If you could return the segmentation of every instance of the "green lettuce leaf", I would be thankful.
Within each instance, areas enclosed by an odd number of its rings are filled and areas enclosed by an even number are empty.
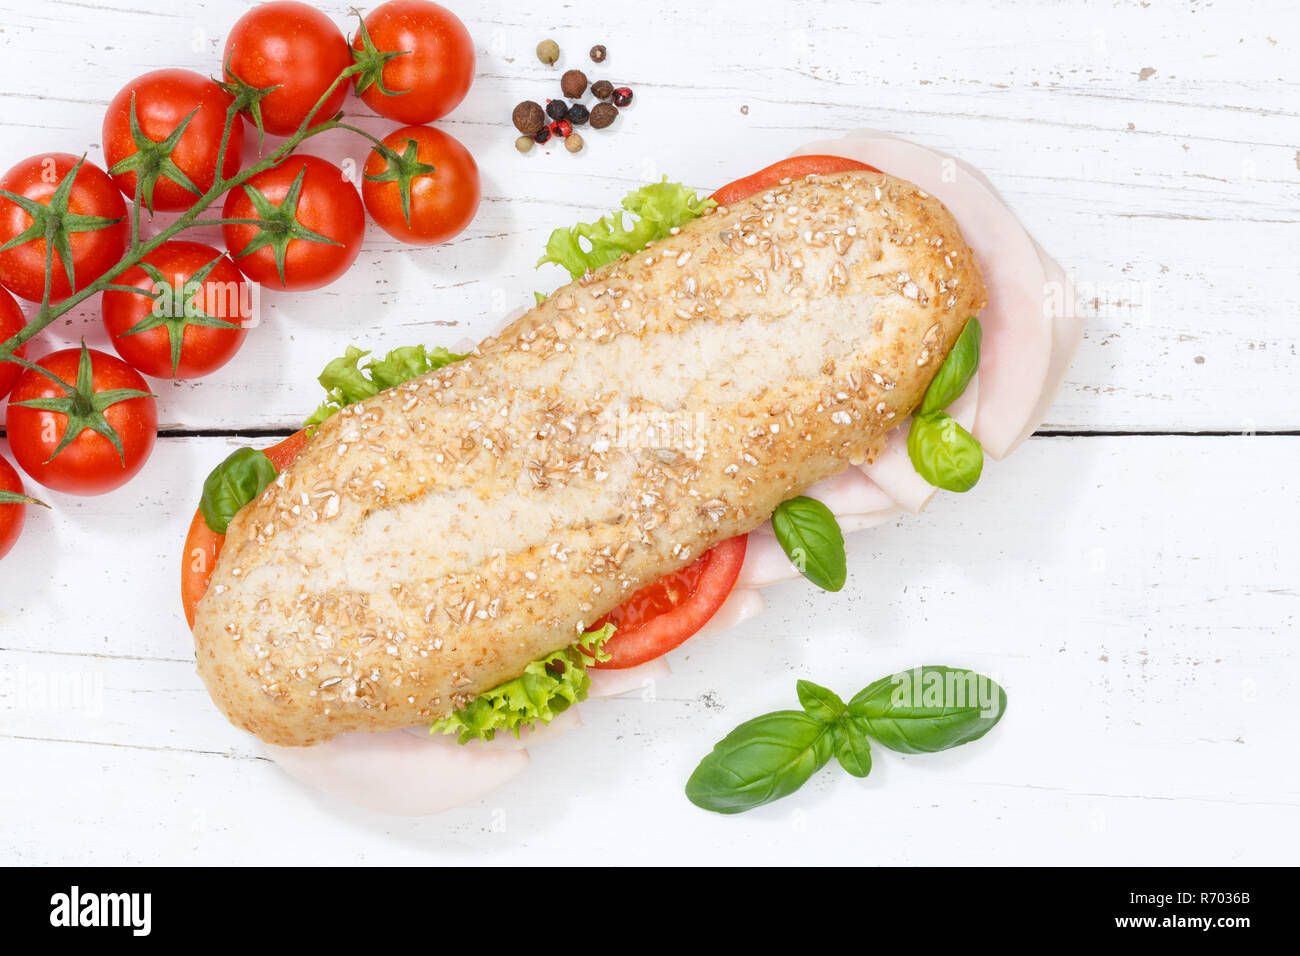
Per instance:
[[[684,225],[717,204],[710,199],[700,199],[694,190],[679,183],[671,183],[665,180],[630,192],[622,201],[622,209],[590,223],[580,223],[570,228],[556,229],[549,238],[546,249],[538,264],[555,263],[565,268],[573,279],[617,259],[624,254],[642,250],[647,243],[667,237],[673,229]],[[627,214],[631,216],[631,225],[626,220]],[[585,239],[590,251],[582,246]]]
[[[380,392],[465,358],[464,354],[453,353],[442,347],[431,348],[418,345],[394,349],[381,359],[372,359],[361,365],[361,360],[371,354],[353,346],[348,347],[345,355],[329,362],[317,380],[326,389],[327,399],[304,423],[306,427],[315,427],[342,408],[373,396]]]
[[[523,674],[478,695],[464,707],[433,723],[430,733],[458,734],[458,743],[465,744],[472,740],[492,740],[498,730],[506,730],[518,738],[522,728],[539,722],[547,724],[573,704],[586,699],[591,681],[584,667],[593,660],[608,660],[610,656],[601,649],[614,631],[614,625],[608,624],[600,629],[584,633],[575,644],[534,661],[526,667]]]

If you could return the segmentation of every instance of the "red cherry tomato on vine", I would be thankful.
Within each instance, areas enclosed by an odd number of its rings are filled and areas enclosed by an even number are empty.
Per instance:
[[[720,542],[691,564],[639,590],[589,629],[597,629],[610,622],[617,628],[603,648],[611,657],[606,661],[589,663],[594,668],[618,669],[636,666],[658,657],[678,646],[701,629],[719,609],[733,590],[745,559],[747,536],[743,535]]]
[[[364,31],[359,29],[351,44],[363,63],[372,58],[373,67],[355,77],[357,93],[366,104],[378,114],[408,124],[427,124],[451,112],[465,97],[474,78],[475,58],[473,41],[464,25],[450,10],[428,0],[390,0],[373,9],[364,19]],[[383,56],[403,50],[402,56]]]
[[[252,315],[252,286],[227,257],[213,247],[194,242],[174,240],[165,243],[115,280],[115,285],[136,286],[141,294],[110,290],[102,296],[102,318],[118,354],[137,370],[153,377],[187,379],[206,375],[226,364],[242,346]]]
[[[224,242],[239,269],[253,281],[276,289],[307,290],[324,286],[345,273],[359,254],[366,220],[360,195],[338,167],[318,157],[294,154],[276,167],[254,176],[242,187],[232,189],[225,200],[223,218],[262,219],[267,225],[231,224],[222,225]]]
[[[279,0],[254,7],[237,21],[227,38],[222,59],[226,82],[242,82],[258,89],[275,88],[258,103],[264,130],[274,135],[287,136],[294,133],[340,73],[352,65],[352,56],[345,36],[329,17],[312,6],[292,0]],[[312,126],[328,120],[341,109],[347,93],[348,81],[341,81],[313,117]]]
[[[20,535],[25,522],[27,503],[20,500],[13,500],[14,496],[24,495],[24,490],[19,474],[8,461],[0,456],[0,559],[10,552]]]
[[[59,246],[66,242],[71,255],[76,290],[93,282],[121,258],[129,239],[125,202],[111,178],[97,166],[69,153],[51,153],[29,157],[0,177],[0,188],[24,198],[28,207],[0,195],[0,246],[25,235],[30,238],[0,253],[0,282],[19,297],[32,301],[41,301],[45,284],[46,234],[51,228],[56,234],[50,302],[58,302],[73,293]]]
[[[362,192],[366,208],[375,222],[391,235],[405,243],[423,245],[442,242],[458,234],[473,220],[480,202],[480,180],[477,164],[467,149],[458,141],[442,131],[426,126],[408,126],[388,134],[382,142],[404,159],[392,165],[379,151],[372,150],[365,165]],[[426,169],[430,166],[434,168],[411,176],[403,183],[403,171]],[[387,177],[381,181],[373,180],[377,176]]]
[[[7,291],[0,287],[0,345],[22,329],[25,324],[25,318],[19,305]],[[4,398],[12,388],[22,370],[18,363],[0,362],[0,399]],[[16,356],[25,357],[28,346],[25,344],[15,351]]]
[[[195,199],[212,187],[228,108],[233,98],[212,80],[196,72],[179,69],[164,69],[145,74],[128,83],[110,102],[102,127],[103,147],[111,177],[127,198],[134,198],[139,167],[156,151],[163,166],[152,186],[147,182],[141,198],[155,210],[184,210],[193,205]],[[238,171],[244,136],[243,120],[236,116],[232,125],[223,161],[222,176],[229,177]],[[185,128],[168,154],[146,144],[143,150],[131,131],[132,99],[140,135],[155,144],[164,144],[183,123]],[[169,160],[197,191],[191,191],[164,168]],[[111,172],[120,162],[131,168],[117,173]]]
[[[50,378],[33,370],[24,370],[13,390],[6,411],[6,431],[14,457],[26,473],[43,486],[67,493],[87,496],[105,493],[123,485],[141,469],[153,449],[157,431],[156,399],[147,393],[146,382],[135,370],[116,357],[97,350],[71,348],[50,353],[36,363],[70,385],[89,384],[81,404]],[[124,389],[143,393],[99,408],[100,421],[118,434],[122,447],[121,456],[109,438],[91,426],[81,430],[59,451],[71,419],[90,420],[92,408],[114,397],[103,394]],[[26,407],[20,402],[53,400],[65,406],[65,411]]]

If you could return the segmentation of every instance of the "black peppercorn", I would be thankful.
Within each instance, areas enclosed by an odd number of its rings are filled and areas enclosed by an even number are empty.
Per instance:
[[[623,87],[613,90],[612,97],[612,101],[615,106],[621,108],[628,106],[631,102],[633,98],[633,93],[631,89],[627,87]]]
[[[605,80],[601,80],[592,84],[591,89],[592,93],[597,99],[606,100],[610,98],[614,89],[611,82]]]
[[[546,121],[545,115],[540,105],[533,101],[525,101],[518,104],[514,109],[512,116],[512,120],[516,128],[525,135],[531,135],[544,126]]]
[[[569,107],[567,118],[572,124],[576,126],[587,124],[590,114],[588,108],[580,103],[575,103]]]
[[[564,95],[570,98],[577,98],[582,96],[587,88],[588,80],[585,74],[579,70],[573,69],[565,72],[561,79],[561,88]]]
[[[545,112],[552,120],[560,120],[565,119],[568,113],[569,109],[566,103],[562,100],[552,100],[548,102]]]
[[[597,129],[604,129],[611,125],[618,116],[618,109],[609,103],[597,103],[591,111],[590,116],[591,126]]]
[[[590,59],[596,63],[602,63],[606,59],[607,53],[606,46],[597,44],[590,49]]]

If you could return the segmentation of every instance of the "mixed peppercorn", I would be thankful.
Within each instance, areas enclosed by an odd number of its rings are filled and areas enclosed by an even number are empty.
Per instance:
[[[594,129],[606,129],[614,123],[621,109],[631,105],[634,92],[628,87],[615,87],[609,80],[598,80],[590,85],[587,75],[580,69],[570,69],[563,73],[560,80],[562,98],[548,100],[545,107],[534,101],[523,101],[514,108],[511,120],[520,134],[515,147],[524,154],[535,144],[545,144],[555,137],[563,139],[566,150],[574,154],[584,147],[584,139],[573,128],[589,124]],[[546,65],[554,65],[560,58],[560,47],[548,38],[537,45],[537,58]],[[593,63],[603,63],[607,56],[606,48],[599,44],[592,47],[589,55]],[[589,107],[578,102],[589,90],[598,102]]]

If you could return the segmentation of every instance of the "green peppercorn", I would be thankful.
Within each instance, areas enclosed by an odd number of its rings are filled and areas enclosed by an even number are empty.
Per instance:
[[[584,141],[580,134],[572,133],[565,138],[564,143],[566,150],[572,153],[577,153],[584,147]]]
[[[532,136],[528,135],[522,135],[517,138],[515,142],[516,149],[521,153],[528,153],[532,148],[534,144],[534,140]]]
[[[549,38],[542,41],[537,45],[536,54],[539,60],[546,65],[552,65],[559,59],[560,53],[560,49],[557,43],[552,39]]]

